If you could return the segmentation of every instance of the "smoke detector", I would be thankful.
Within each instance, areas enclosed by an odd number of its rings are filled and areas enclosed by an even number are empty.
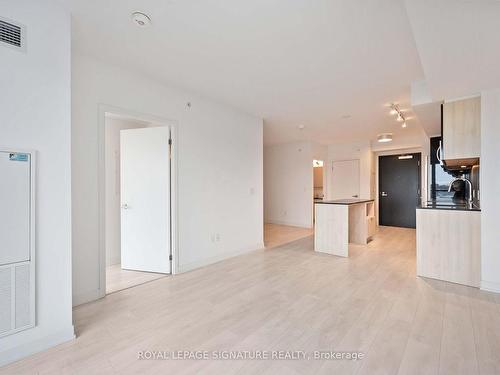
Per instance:
[[[138,26],[143,28],[147,27],[151,25],[151,19],[147,14],[140,12],[133,12],[131,16],[132,21]]]

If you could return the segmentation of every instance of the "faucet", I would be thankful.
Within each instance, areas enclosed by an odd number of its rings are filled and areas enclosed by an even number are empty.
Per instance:
[[[467,196],[468,194],[467,200],[469,204],[471,204],[473,200],[472,193],[472,185],[470,181],[471,180],[466,179],[464,175],[459,176],[461,177],[455,178],[449,183],[449,185],[448,192],[452,192],[451,191],[452,186],[455,181],[462,181],[467,182],[469,188]]]

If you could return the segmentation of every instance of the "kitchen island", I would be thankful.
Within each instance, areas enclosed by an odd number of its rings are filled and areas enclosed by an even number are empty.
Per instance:
[[[366,245],[369,239],[375,233],[376,225],[374,211],[374,200],[370,199],[341,199],[337,200],[324,200],[315,202],[315,216],[314,251],[345,257],[349,256],[349,243],[353,243]]]

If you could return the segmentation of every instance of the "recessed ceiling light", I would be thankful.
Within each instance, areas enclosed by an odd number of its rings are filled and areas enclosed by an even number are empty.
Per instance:
[[[302,125],[298,125],[298,127],[301,131],[302,130],[306,127],[305,126],[301,124]]]
[[[151,22],[151,18],[146,14],[141,12],[134,12],[133,14],[132,12],[131,18],[134,23],[135,24],[140,27],[146,27],[150,26]]]
[[[392,134],[390,133],[384,133],[377,136],[377,138],[378,142],[383,143],[387,142],[391,142],[393,138]]]

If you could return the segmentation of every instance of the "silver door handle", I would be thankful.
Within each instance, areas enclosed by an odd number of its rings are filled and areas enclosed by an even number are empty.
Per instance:
[[[387,197],[389,195],[385,192],[381,192],[381,196],[383,197]]]
[[[441,142],[443,141],[440,141],[439,144],[439,146],[436,152],[436,157],[439,162],[440,165],[443,165],[443,162],[441,158],[442,148],[442,144]]]
[[[126,210],[130,208],[131,207],[127,204],[122,204],[121,207],[122,209]]]
[[[358,195],[352,195],[353,198],[358,198]]]

